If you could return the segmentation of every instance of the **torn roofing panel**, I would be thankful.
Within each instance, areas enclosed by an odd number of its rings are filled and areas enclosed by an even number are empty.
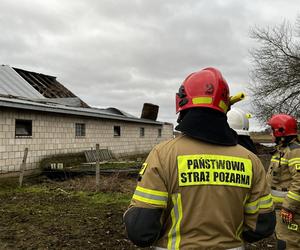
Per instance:
[[[56,80],[56,77],[39,73],[27,71],[22,69],[14,68],[13,68],[20,76],[42,95],[47,98],[71,98],[78,97],[60,83]],[[80,99],[82,108],[83,107],[89,107],[87,104]]]
[[[39,73],[32,72],[21,69],[16,68],[12,68],[23,78],[33,87],[46,98],[68,97],[75,97],[75,95],[56,80],[56,77]]]
[[[12,69],[10,66],[6,65],[1,65],[0,68],[0,94],[5,95],[9,95],[19,97],[32,98],[30,99],[39,98],[44,98],[42,94],[41,94]]]

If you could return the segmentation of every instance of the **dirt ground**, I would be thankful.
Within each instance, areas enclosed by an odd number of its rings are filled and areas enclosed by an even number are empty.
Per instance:
[[[122,215],[126,208],[130,199],[130,194],[134,188],[135,184],[133,180],[119,176],[101,177],[102,186],[99,193],[95,193],[95,177],[89,176],[63,181],[55,181],[44,178],[40,178],[34,183],[25,180],[25,186],[21,188],[16,187],[17,180],[0,180],[0,249],[118,249],[138,249],[131,244],[126,238],[124,228],[122,222]]]
[[[40,177],[33,179],[25,179],[25,185],[21,188],[17,188],[17,179],[12,179],[6,180],[0,179],[0,249],[6,250],[19,249],[37,249],[41,250],[48,249],[139,249],[132,244],[127,240],[122,220],[123,213],[126,209],[136,184],[135,178],[122,175],[101,176],[101,188],[99,193],[95,192],[95,176],[87,176],[74,178],[63,181],[52,180],[45,177]],[[274,249],[274,239],[271,237],[267,239],[251,245],[247,245],[247,250],[258,249]]]

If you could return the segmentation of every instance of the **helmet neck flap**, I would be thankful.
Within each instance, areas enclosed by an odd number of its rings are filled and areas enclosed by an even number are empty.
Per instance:
[[[235,131],[229,127],[227,122],[227,118],[225,114],[219,111],[209,108],[192,108],[185,111],[181,118],[181,119],[175,129],[182,132],[187,135],[196,139],[211,143],[220,145],[233,146],[237,144],[237,135]]]

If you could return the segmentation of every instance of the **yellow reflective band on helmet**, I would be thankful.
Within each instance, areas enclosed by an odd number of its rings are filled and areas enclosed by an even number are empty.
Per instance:
[[[168,198],[168,194],[169,193],[160,191],[144,188],[137,186],[135,192],[133,196],[133,199],[150,204],[157,205],[164,207],[168,206],[167,205]]]
[[[255,201],[248,203],[246,203],[244,209],[245,213],[250,214],[254,214],[258,212],[260,208],[261,209],[265,209],[272,208],[273,204],[273,200],[271,194],[267,194],[269,195],[262,197]]]
[[[180,232],[180,225],[182,218],[182,209],[181,194],[179,193],[177,194],[173,194],[172,197],[173,207],[171,211],[171,213],[172,225],[168,234],[168,249],[179,249],[181,237]]]
[[[194,97],[196,98],[192,98],[192,103],[195,104],[211,104],[212,102],[212,97]]]
[[[228,107],[225,103],[225,102],[221,100],[219,103],[219,106],[226,114]]]
[[[178,178],[179,186],[207,185],[216,185],[233,186],[245,188],[250,188],[252,180],[252,163],[250,159],[220,155],[214,155],[201,154],[197,155],[183,155],[177,157],[178,169]]]
[[[295,164],[295,166],[296,170],[300,170],[300,164]]]
[[[300,195],[297,194],[293,192],[289,191],[287,194],[288,199],[289,198],[300,202]]]

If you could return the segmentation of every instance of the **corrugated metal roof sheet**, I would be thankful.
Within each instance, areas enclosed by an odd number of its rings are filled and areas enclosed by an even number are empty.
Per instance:
[[[13,69],[10,66],[6,65],[1,65],[0,68],[0,94],[4,95],[8,95],[24,97],[29,98],[43,98],[45,97],[41,94],[35,89],[27,82]]]
[[[14,108],[19,109],[39,111],[45,112],[65,114],[72,115],[76,115],[88,117],[107,119],[118,120],[124,121],[141,123],[148,124],[162,125],[162,122],[138,118],[123,112],[124,111],[117,112],[116,113],[117,109],[112,110],[110,109],[86,108],[65,106],[65,105],[50,103],[42,103],[36,102],[29,100],[25,100],[13,98],[0,97],[0,107]]]

